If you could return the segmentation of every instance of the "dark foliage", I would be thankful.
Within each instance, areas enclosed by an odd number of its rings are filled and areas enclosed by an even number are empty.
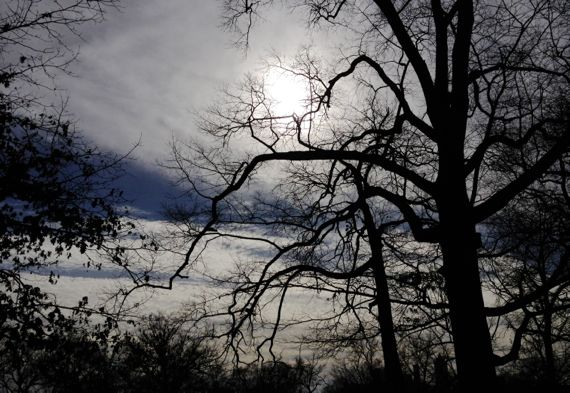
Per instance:
[[[120,206],[123,202],[120,191],[112,188],[111,184],[121,172],[120,157],[101,152],[75,130],[64,109],[53,105],[58,98],[55,77],[67,71],[67,66],[77,55],[68,44],[71,37],[80,35],[80,25],[101,20],[105,8],[115,4],[115,0],[55,2],[42,2],[35,0],[9,0],[0,5],[0,51],[2,58],[0,73],[0,309],[1,382],[3,391],[40,391],[69,392],[96,391],[105,385],[106,353],[99,344],[106,340],[115,323],[108,315],[86,333],[86,318],[92,311],[87,308],[88,299],[84,296],[75,307],[61,307],[56,301],[27,280],[22,273],[36,269],[48,270],[49,266],[85,253],[90,249],[107,254],[117,262],[124,251],[112,243],[119,235],[132,229],[132,224],[124,222]],[[57,278],[52,272],[48,280],[54,284]]]
[[[15,269],[57,262],[61,257],[70,258],[73,249],[83,253],[89,248],[102,248],[106,240],[115,238],[124,227],[116,206],[121,200],[121,192],[107,186],[120,172],[119,159],[101,153],[69,129],[69,125],[42,113],[34,120],[17,116],[4,106],[0,116],[0,257],[4,263],[10,262]]]
[[[0,90],[0,260],[2,264],[10,263],[12,269],[55,263],[61,258],[69,258],[73,248],[83,253],[90,247],[103,248],[106,239],[113,238],[124,228],[116,207],[122,201],[120,192],[109,185],[120,173],[119,157],[102,153],[76,131],[64,110],[53,105],[57,98],[55,79],[58,75],[67,72],[67,66],[77,56],[67,43],[73,35],[79,35],[80,25],[101,20],[104,8],[114,5],[114,0],[91,1],[79,0],[64,3],[54,2],[47,4],[34,0],[10,0],[0,7],[0,51],[3,55],[3,62],[0,68],[1,85]]]

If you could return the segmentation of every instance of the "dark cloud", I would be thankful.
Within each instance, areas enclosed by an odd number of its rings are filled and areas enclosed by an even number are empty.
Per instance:
[[[150,220],[159,220],[163,218],[161,214],[163,205],[180,194],[180,189],[176,187],[166,173],[159,168],[153,167],[140,161],[126,161],[124,164],[124,175],[115,182],[115,186],[121,190],[129,208],[129,215],[138,218]]]

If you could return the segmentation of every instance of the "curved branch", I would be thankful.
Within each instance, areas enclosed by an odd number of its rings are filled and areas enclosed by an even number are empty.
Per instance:
[[[330,96],[335,85],[339,80],[352,74],[360,63],[365,63],[375,70],[381,79],[391,90],[404,110],[404,115],[403,119],[407,120],[415,127],[433,141],[437,141],[437,135],[431,126],[416,116],[411,109],[403,91],[400,88],[386,73],[380,64],[368,56],[363,54],[352,60],[348,69],[338,74],[332,79],[329,81],[329,85],[324,95],[326,105],[328,105],[330,101]]]
[[[428,67],[421,55],[417,47],[412,40],[407,29],[404,25],[391,0],[374,0],[374,3],[378,6],[385,16],[404,52],[410,61],[420,82],[428,108],[432,106],[432,100],[434,97],[434,84]]]
[[[393,193],[381,187],[373,186],[369,186],[365,191],[366,197],[380,196],[397,207],[404,217],[410,228],[415,239],[420,242],[424,242],[435,243],[439,241],[439,231],[438,227],[428,229],[424,229],[422,221],[419,216],[415,213],[407,199],[399,195]]]
[[[479,223],[497,212],[503,208],[518,194],[528,187],[544,173],[550,166],[554,164],[567,149],[570,144],[570,123],[568,123],[564,134],[553,147],[538,160],[532,167],[527,170],[516,179],[502,189],[498,191],[486,201],[473,208],[473,212],[474,222]]]

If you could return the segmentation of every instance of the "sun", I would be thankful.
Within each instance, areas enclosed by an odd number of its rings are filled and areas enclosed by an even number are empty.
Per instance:
[[[289,72],[277,69],[272,69],[266,74],[265,81],[266,91],[269,95],[272,102],[272,108],[276,116],[289,116],[293,115],[300,116],[307,112],[308,92],[307,80],[301,76],[295,75]]]

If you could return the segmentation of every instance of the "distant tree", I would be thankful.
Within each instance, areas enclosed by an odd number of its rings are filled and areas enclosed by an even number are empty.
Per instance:
[[[230,391],[237,393],[259,393],[271,391],[277,393],[314,393],[323,382],[320,375],[321,370],[317,365],[312,362],[308,362],[298,358],[294,364],[290,364],[280,361],[276,361],[259,364],[254,363],[247,366],[234,369],[229,379]]]
[[[115,348],[114,362],[122,381],[121,390],[127,392],[213,392],[220,384],[225,374],[217,351],[205,341],[205,337],[201,337],[186,326],[184,318],[170,317],[159,315],[149,315],[133,334],[127,334],[118,344]]]
[[[364,393],[377,391],[385,387],[385,382],[384,369],[379,351],[377,340],[361,340],[355,342],[343,351],[337,359],[331,366],[331,375],[324,389],[325,393],[334,393],[353,392]]]
[[[41,344],[41,351],[36,351],[36,359],[35,364],[41,374],[44,387],[54,393],[67,393],[116,392],[119,379],[110,360],[109,351],[112,346],[112,341],[117,333],[115,324],[98,326],[93,323],[79,321],[65,330],[57,331],[45,338]]]
[[[48,296],[30,285],[20,285],[17,290],[1,296],[16,302],[14,307],[3,307],[1,311],[7,314],[0,328],[0,392],[92,392],[104,390],[112,393],[116,379],[107,354],[108,341],[112,341],[116,326],[114,319],[108,319],[99,324],[93,324],[87,316],[85,299],[73,313],[64,315],[57,306],[49,302]]]

